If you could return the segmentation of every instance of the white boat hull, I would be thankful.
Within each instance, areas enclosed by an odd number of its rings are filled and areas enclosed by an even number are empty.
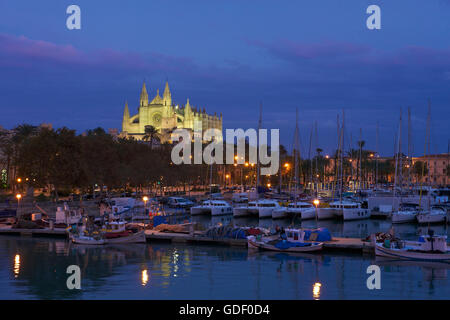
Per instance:
[[[335,218],[335,209],[329,208],[318,208],[318,220],[322,220],[331,219]]]
[[[284,208],[280,208],[272,211],[272,219],[279,219],[288,218],[289,216],[287,211],[288,210]]]
[[[190,210],[191,215],[195,215],[210,214],[211,211],[210,208],[204,207],[191,207]]]
[[[214,216],[225,215],[229,215],[233,214],[233,209],[232,207],[222,206],[224,207],[219,206],[217,207],[212,207],[211,210],[211,215]]]
[[[145,231],[139,231],[139,232],[132,234],[128,236],[115,238],[109,239],[105,239],[105,243],[108,244],[130,243],[145,243],[146,241]]]
[[[416,215],[418,214],[411,212],[412,213],[400,212],[394,212],[392,215],[392,223],[396,223],[394,224],[400,223],[416,222]]]
[[[375,246],[375,254],[378,256],[400,259],[408,260],[425,261],[450,261],[450,252],[444,253],[432,253],[413,251],[398,249],[394,249],[386,248],[381,244],[377,243]]]
[[[266,208],[259,208],[259,212],[258,214],[259,218],[272,218],[272,213],[274,209],[273,207],[268,207]]]
[[[249,239],[248,240],[248,247],[251,249],[257,249],[273,251],[286,252],[310,252],[319,251],[322,249],[323,243],[313,243],[309,246],[299,247],[293,247],[285,249],[281,249],[269,244],[262,242],[256,241]]]
[[[417,217],[417,221],[422,224],[431,223],[444,223],[446,219],[446,215],[444,214],[418,214]]]
[[[370,212],[368,209],[356,208],[344,208],[343,211],[343,217],[344,221],[357,220],[366,219],[370,218],[371,213]]]
[[[233,210],[233,216],[236,217],[243,217],[252,215],[249,211],[247,207],[235,207]]]
[[[101,239],[98,240],[85,238],[83,237],[72,236],[72,242],[76,244],[89,245],[101,245],[105,244],[105,240]]]

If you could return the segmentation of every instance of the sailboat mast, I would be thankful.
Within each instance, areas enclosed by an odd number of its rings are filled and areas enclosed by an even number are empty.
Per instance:
[[[310,167],[310,185],[311,195],[314,187],[313,180],[313,162],[311,156],[312,143],[313,125],[311,128],[309,143],[309,147],[308,156]]]
[[[378,188],[378,167],[379,149],[379,123],[377,120],[376,129],[376,165],[375,182],[375,187]]]
[[[256,191],[258,194],[258,190],[260,175],[260,169],[259,152],[259,148],[257,145],[257,154],[256,175],[257,175],[256,180]],[[260,104],[258,127],[258,135],[262,125],[262,101]]]
[[[294,199],[295,207],[297,204],[297,200],[298,188],[297,190],[298,184],[298,163],[299,143],[299,138],[298,117],[298,109],[296,109],[296,122],[295,131],[294,152],[294,170],[295,174],[294,183],[295,184],[294,191]]]
[[[341,134],[341,138],[342,144],[341,142],[340,159],[340,169],[341,173],[340,192],[340,201],[342,204],[343,186],[344,181],[343,162],[344,143],[345,125],[345,114],[343,109],[342,114],[342,123]]]
[[[362,163],[361,165],[362,159],[362,128],[360,128],[359,141],[359,153],[358,158],[359,156],[358,167],[358,192],[361,192],[362,172],[361,167],[362,167]]]
[[[412,162],[412,158],[411,160],[412,154],[412,148],[411,133],[412,135],[411,128],[411,109],[412,108],[408,107],[408,152],[407,158],[408,172],[408,189],[411,189],[411,178]]]

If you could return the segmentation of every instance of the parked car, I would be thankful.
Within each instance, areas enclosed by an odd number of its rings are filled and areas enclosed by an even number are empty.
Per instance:
[[[187,199],[180,197],[170,197],[168,201],[168,206],[172,208],[188,208],[194,205],[195,204],[191,201]]]

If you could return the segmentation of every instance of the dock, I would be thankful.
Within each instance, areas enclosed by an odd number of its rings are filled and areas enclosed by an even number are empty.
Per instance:
[[[191,233],[162,232],[151,230],[147,230],[145,231],[147,242],[164,242],[179,243],[202,244],[209,244],[224,245],[242,247],[247,247],[247,239],[220,238],[206,237],[202,232],[198,231]],[[335,237],[330,241],[324,242],[322,250],[338,252],[358,251],[364,253],[373,253],[373,245],[369,242],[362,241],[361,239],[355,238],[350,238]],[[13,235],[26,236],[67,238],[68,235],[65,229],[60,228],[48,229],[50,228],[38,229],[24,229],[12,228],[9,226],[0,226],[0,235]]]
[[[18,235],[23,236],[32,236],[55,237],[67,237],[68,235],[65,228],[57,228],[51,229],[47,228],[39,229],[32,229],[16,228],[12,228],[9,226],[2,226],[4,227],[0,227],[0,234]]]

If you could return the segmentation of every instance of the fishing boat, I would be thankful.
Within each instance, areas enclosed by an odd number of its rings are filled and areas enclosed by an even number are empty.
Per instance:
[[[418,222],[421,224],[432,223],[444,223],[446,222],[447,214],[446,210],[441,206],[432,206],[430,210],[418,213],[416,217]]]
[[[429,234],[424,236],[420,236],[419,241],[386,241],[383,243],[375,243],[375,255],[380,256],[407,260],[424,261],[438,261],[445,262],[450,261],[450,251],[447,245],[447,236],[443,235],[435,236],[431,229]]]
[[[125,235],[118,237],[105,239],[105,243],[108,244],[130,243],[146,243],[146,238],[144,229],[135,233],[133,233],[129,231],[127,235]]]
[[[403,223],[414,222],[416,221],[416,217],[418,213],[417,204],[402,203],[401,206],[398,211],[392,213],[392,223],[396,224],[399,223]]]
[[[96,238],[92,236],[80,235],[72,235],[71,238],[72,242],[76,244],[89,245],[102,245],[106,243],[104,239],[102,238]]]
[[[305,242],[304,239],[305,235],[305,231],[300,229],[286,229],[285,232],[286,239],[258,238],[254,236],[247,237],[249,249],[254,249],[275,251],[288,252],[313,252],[322,250],[323,242]]]

